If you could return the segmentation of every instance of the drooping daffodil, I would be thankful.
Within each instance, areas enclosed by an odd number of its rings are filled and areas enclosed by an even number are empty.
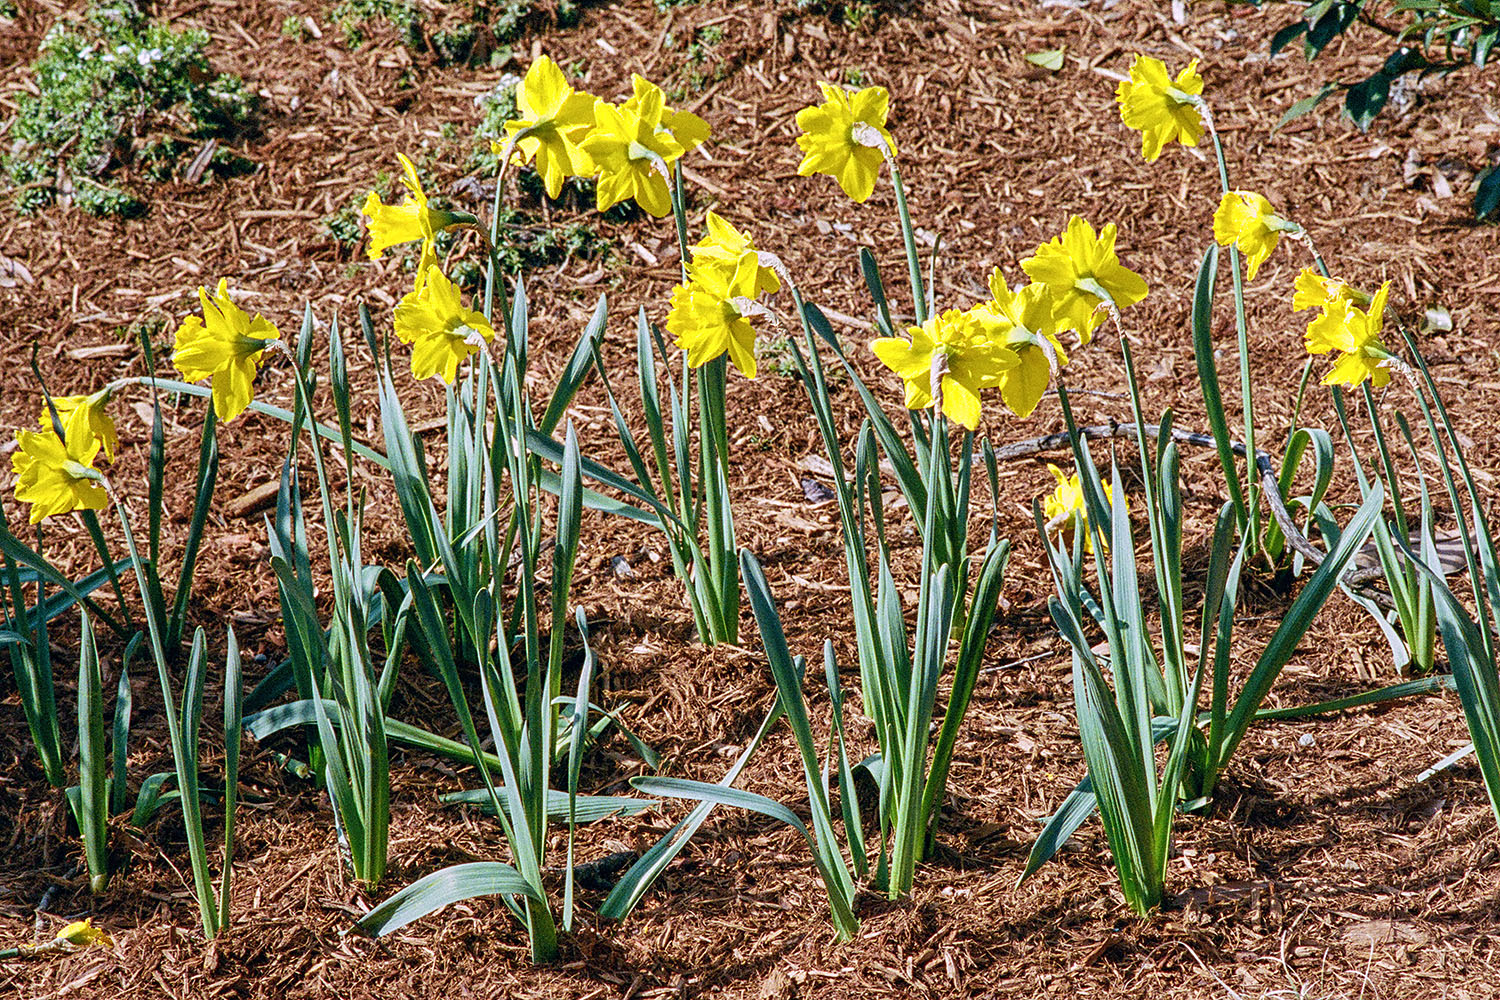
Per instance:
[[[805,108],[797,113],[796,122],[803,133],[796,140],[804,155],[798,169],[799,175],[826,174],[835,178],[848,196],[857,202],[864,202],[872,195],[883,157],[896,154],[895,143],[886,126],[889,107],[889,92],[883,87],[871,86],[852,94],[841,87],[821,81],[819,85],[825,99],[823,104]]]
[[[601,100],[595,104],[595,127],[582,144],[599,174],[596,191],[596,207],[601,212],[625,200],[635,200],[643,210],[660,219],[672,212],[668,173],[673,163],[685,153],[686,147],[663,123],[664,97],[659,88],[646,83],[628,102],[617,106]]]
[[[361,213],[367,219],[370,241],[368,252],[369,259],[378,259],[384,250],[397,245],[420,240],[424,265],[433,258],[436,233],[473,217],[431,207],[413,162],[403,154],[397,153],[403,171],[402,182],[407,192],[400,204],[386,205],[375,191],[369,191]]]
[[[1294,312],[1312,308],[1324,309],[1331,303],[1348,303],[1364,308],[1370,304],[1370,296],[1341,280],[1321,275],[1311,267],[1304,267],[1295,280],[1292,305]]]
[[[1253,281],[1259,268],[1277,247],[1282,234],[1301,234],[1301,226],[1277,215],[1273,205],[1263,196],[1253,191],[1235,190],[1225,193],[1215,213],[1213,223],[1215,240],[1222,246],[1236,245],[1247,257],[1247,278]]]
[[[1035,282],[1045,285],[1051,294],[1057,331],[1070,329],[1077,332],[1083,345],[1087,345],[1095,329],[1105,320],[1107,309],[1121,310],[1146,298],[1149,289],[1141,277],[1121,264],[1115,252],[1117,229],[1113,223],[1104,226],[1097,236],[1091,224],[1077,215],[1070,218],[1066,231],[1060,236],[1039,246],[1033,256],[1021,263],[1022,270]]]
[[[436,267],[431,267],[418,274],[414,290],[403,297],[394,311],[394,330],[399,340],[412,346],[411,371],[419,381],[437,376],[450,385],[455,382],[459,364],[495,338],[495,331],[482,313],[463,307],[459,288]]]
[[[550,198],[558,198],[565,178],[593,174],[594,164],[580,144],[595,124],[595,98],[589,94],[575,91],[560,68],[550,57],[543,55],[534,61],[516,92],[516,101],[519,117],[506,123],[505,128],[509,136],[525,133],[516,143],[522,162],[533,162]],[[502,151],[498,143],[491,143],[498,156]]]
[[[115,424],[107,409],[111,394],[107,388],[91,394],[60,397],[53,397],[52,402],[59,420],[66,426],[74,413],[81,410],[84,414],[82,427],[101,443],[106,459],[112,462],[118,449],[118,439]],[[52,430],[54,426],[51,412],[44,405],[39,416],[39,425],[46,430]]]
[[[712,263],[721,267],[736,268],[745,254],[752,254],[757,260],[755,294],[774,293],[780,289],[780,281],[774,268],[768,264],[774,262],[774,258],[760,252],[749,235],[739,230],[710,209],[705,215],[705,238],[691,248],[691,261],[695,263]]]
[[[172,365],[190,382],[211,377],[214,412],[222,422],[232,421],[248,407],[253,397],[253,385],[261,355],[270,343],[281,338],[278,329],[258,313],[252,318],[229,299],[226,279],[221,279],[213,296],[200,286],[199,298],[203,316],[188,316],[176,333]]]
[[[746,251],[731,266],[710,260],[696,260],[688,267],[688,280],[673,290],[666,328],[675,337],[677,346],[687,351],[689,366],[699,367],[727,352],[732,363],[748,378],[756,378],[757,368],[754,350],[755,332],[749,320],[758,310],[755,303],[759,287],[759,263],[755,253]]]
[[[940,396],[942,413],[962,426],[972,431],[978,428],[981,411],[980,391],[1000,386],[1006,373],[1017,367],[1020,362],[1016,352],[1005,346],[1006,323],[997,313],[982,308],[965,312],[954,309],[929,318],[921,327],[908,327],[910,340],[898,337],[876,339],[869,345],[880,361],[902,379],[907,409],[931,408]]]
[[[1030,416],[1045,392],[1054,371],[1067,363],[1067,355],[1056,338],[1051,293],[1045,285],[1032,284],[1010,291],[1000,269],[996,267],[988,280],[992,299],[974,308],[993,312],[1004,330],[1001,344],[1016,354],[1018,361],[1015,366],[1002,372],[998,386],[1006,406],[1023,419]]]
[[[89,430],[87,412],[76,408],[64,423],[62,439],[51,426],[42,432],[16,431],[16,449],[11,455],[12,469],[16,477],[14,492],[16,501],[31,504],[29,520],[33,525],[45,518],[82,509],[101,510],[108,504],[108,495],[94,462],[101,447],[101,440]]]
[[[1323,315],[1309,325],[1305,338],[1307,350],[1312,354],[1339,353],[1335,365],[1323,379],[1322,384],[1354,387],[1369,379],[1376,389],[1390,383],[1390,366],[1395,360],[1383,343],[1380,336],[1390,283],[1386,281],[1374,296],[1367,312],[1348,301],[1329,301],[1325,307]]]
[[[1147,162],[1155,162],[1166,144],[1175,140],[1186,146],[1196,146],[1204,131],[1198,102],[1203,89],[1203,81],[1196,71],[1196,59],[1190,62],[1173,81],[1162,61],[1137,53],[1129,70],[1129,78],[1119,83],[1116,93],[1124,125],[1142,133],[1142,154]]]
[[[665,131],[683,148],[684,153],[692,151],[708,139],[711,128],[704,119],[693,113],[672,108],[665,104],[665,95],[658,86],[638,74],[632,74],[632,95],[620,107],[637,111],[648,102],[660,99],[662,103],[658,129]]]
[[[1049,463],[1048,468],[1056,481],[1055,491],[1043,499],[1043,514],[1049,531],[1060,531],[1066,544],[1072,546],[1075,530],[1082,531],[1084,550],[1090,553],[1094,551],[1085,496],[1078,474],[1066,475],[1057,465]],[[1128,503],[1123,494],[1111,487],[1105,494],[1112,510],[1116,503],[1126,505],[1124,509],[1128,510]],[[1109,533],[1106,529],[1102,535],[1105,551],[1107,551]]]

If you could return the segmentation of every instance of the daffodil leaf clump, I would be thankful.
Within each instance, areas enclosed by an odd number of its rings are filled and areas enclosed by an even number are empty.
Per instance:
[[[0,167],[16,187],[17,208],[36,212],[64,196],[93,214],[134,216],[144,210],[145,201],[120,181],[121,170],[160,180],[196,149],[188,140],[230,139],[249,127],[255,98],[236,75],[215,73],[208,56],[208,34],[196,29],[180,31],[146,17],[132,0],[113,0],[90,6],[82,17],[59,20],[43,39],[30,76],[36,92],[18,91],[15,123],[7,138],[13,150],[0,160]],[[233,153],[221,147],[209,167],[220,172],[238,172],[244,166]]]

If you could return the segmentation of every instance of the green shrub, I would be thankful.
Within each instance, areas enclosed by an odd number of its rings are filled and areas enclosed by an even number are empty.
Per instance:
[[[518,38],[529,29],[550,23],[565,28],[577,23],[583,0],[474,0],[448,5],[448,13],[435,21],[427,9],[412,0],[343,0],[332,9],[332,18],[352,48],[365,42],[370,25],[382,21],[394,27],[403,45],[414,52],[431,51],[441,64],[482,62],[490,55],[490,43],[503,45]]]
[[[185,139],[229,138],[247,127],[255,100],[237,76],[214,73],[205,54],[209,36],[198,30],[178,31],[148,18],[133,0],[111,0],[90,6],[81,19],[58,22],[43,39],[31,74],[37,93],[20,93],[12,136],[15,146],[0,164],[14,186],[17,209],[35,213],[57,199],[59,175],[71,182],[73,200],[89,213],[134,216],[144,210],[145,200],[110,179],[122,165],[135,163],[150,179],[165,179],[195,146]],[[235,173],[245,162],[225,153],[209,165]]]

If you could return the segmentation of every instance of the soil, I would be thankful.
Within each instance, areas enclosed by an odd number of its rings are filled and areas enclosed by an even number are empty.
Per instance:
[[[632,71],[671,87],[714,128],[713,140],[689,159],[693,217],[711,206],[781,255],[855,348],[870,335],[856,248],[872,247],[900,304],[901,249],[889,186],[855,206],[825,177],[797,178],[794,112],[816,99],[815,81],[841,78],[886,85],[916,226],[941,238],[938,303],[963,307],[980,298],[992,266],[1019,281],[1018,263],[1076,214],[1119,225],[1121,256],[1153,289],[1126,317],[1151,414],[1172,406],[1180,426],[1205,430],[1188,326],[1192,289],[1219,191],[1211,151],[1171,147],[1150,165],[1115,110],[1113,88],[1138,50],[1177,65],[1197,57],[1238,185],[1263,192],[1307,229],[1335,272],[1366,288],[1391,280],[1393,302],[1414,329],[1430,306],[1449,310],[1453,331],[1423,336],[1422,348],[1454,403],[1483,487],[1500,471],[1493,417],[1500,402],[1500,229],[1472,222],[1467,187],[1500,148],[1500,76],[1471,69],[1414,84],[1363,134],[1330,103],[1276,131],[1282,112],[1328,79],[1362,79],[1384,56],[1358,34],[1313,63],[1267,51],[1288,10],[1202,2],[1185,11],[1137,0],[1104,5],[953,0],[884,5],[857,28],[791,4],[587,5],[577,27],[534,26],[503,67],[443,67],[381,33],[351,50],[318,2],[191,0],[155,9],[211,33],[217,68],[242,73],[263,96],[261,130],[234,145],[259,168],[246,178],[155,186],[145,219],[100,221],[68,208],[0,219],[0,253],[24,263],[31,279],[0,285],[0,424],[22,428],[35,420],[31,346],[54,394],[144,372],[138,331],[165,345],[202,285],[227,275],[245,304],[294,334],[306,302],[322,330],[337,316],[348,331],[362,301],[383,325],[408,279],[399,255],[371,263],[319,224],[413,155],[434,193],[463,192],[480,96],[544,51],[605,97],[627,92]],[[0,681],[0,944],[42,939],[83,913],[114,936],[113,948],[0,964],[0,990],[22,997],[689,997],[1042,996],[1487,998],[1500,990],[1500,840],[1477,767],[1464,762],[1420,783],[1417,774],[1468,741],[1453,694],[1252,729],[1206,815],[1180,817],[1165,907],[1149,920],[1133,918],[1117,887],[1097,821],[1026,885],[1015,885],[1040,821],[1083,776],[1066,648],[1045,615],[1050,582],[1028,508],[1050,486],[1050,455],[1004,464],[997,503],[1014,548],[999,619],[957,754],[937,850],[906,901],[861,895],[859,938],[836,944],[813,866],[797,835],[758,817],[720,809],[624,925],[596,920],[592,890],[555,966],[530,966],[523,933],[496,901],[457,904],[377,942],[347,932],[385,894],[451,862],[506,858],[496,822],[437,800],[474,777],[421,753],[393,752],[391,870],[380,892],[367,893],[346,873],[325,795],[277,764],[292,743],[247,744],[230,929],[210,943],[199,932],[181,830],[168,807],[145,832],[117,825],[115,882],[91,897],[65,807],[40,774],[14,688]],[[716,781],[770,707],[774,689],[746,615],[742,648],[699,646],[659,538],[640,525],[588,515],[575,587],[601,665],[595,694],[662,756],[662,773]],[[846,667],[855,661],[835,507],[808,501],[800,481],[822,449],[799,387],[769,337],[758,380],[730,379],[735,511],[741,541],[765,563],[795,650],[811,654],[831,636]],[[260,509],[242,498],[276,477],[288,443],[285,424],[251,413],[221,430],[221,489],[196,576],[190,618],[219,650],[229,622],[260,674],[285,651]],[[533,364],[541,388],[560,370],[598,296],[609,296],[606,354],[628,387],[636,309],[660,323],[679,268],[670,223],[642,217],[615,223],[564,205],[551,218],[593,224],[616,248],[610,260],[573,259],[528,274]],[[1298,705],[1394,682],[1390,652],[1366,614],[1338,595],[1318,619],[1270,699]],[[1250,285],[1250,365],[1270,451],[1283,444],[1304,356],[1288,293],[1306,250],[1286,243]],[[1103,335],[1068,367],[1083,421],[1129,420],[1119,345]],[[200,405],[170,406],[164,551],[177,553],[190,516]],[[110,477],[143,518],[150,397],[132,389],[113,403],[123,445]],[[0,106],[12,110],[37,43],[66,5],[23,0],[18,21],[0,32]],[[806,795],[794,745],[783,728],[761,749],[740,784],[798,807]],[[157,686],[137,662],[131,774],[170,769]],[[659,812],[585,828],[579,858],[649,847],[684,810],[670,803]],[[441,686],[414,661],[402,676],[392,714],[446,734],[458,732]],[[389,487],[371,473],[367,559],[400,565],[409,552]],[[1211,451],[1184,462],[1193,543],[1201,547],[1223,491]],[[1290,599],[1261,585],[1241,604],[1236,660],[1251,663]],[[598,384],[589,383],[570,412],[589,455],[624,467]],[[617,739],[588,763],[587,791],[616,793],[646,767]],[[379,448],[371,357],[350,337],[357,435]],[[985,429],[998,444],[1059,431],[1061,411],[1050,396],[1026,422],[992,410]],[[82,528],[58,518],[46,526],[47,553],[80,574],[95,565]],[[293,386],[285,361],[270,362],[256,395],[288,406]],[[1218,337],[1227,387],[1238,364],[1227,295],[1221,290]],[[723,30],[698,82],[684,48],[708,26]],[[403,382],[414,421],[441,413],[441,392]],[[1313,386],[1303,419],[1337,430],[1325,391]],[[64,618],[52,634],[60,666],[76,654],[76,620]],[[1067,58],[1055,74],[1025,62],[1025,54],[1063,47]],[[1336,499],[1350,499],[1347,451],[1340,436]],[[298,41],[280,30],[293,14],[317,27]],[[858,428],[857,400],[835,400],[850,435]],[[106,688],[119,676],[119,649],[105,647]],[[855,349],[872,385],[887,386],[872,358]],[[73,680],[59,667],[60,702],[71,712]],[[813,695],[816,726],[827,726],[827,698]]]

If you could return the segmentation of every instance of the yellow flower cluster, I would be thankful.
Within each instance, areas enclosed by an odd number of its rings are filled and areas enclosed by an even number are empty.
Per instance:
[[[1372,298],[1355,290],[1342,281],[1322,277],[1309,268],[1303,270],[1297,279],[1293,303],[1295,309],[1320,308],[1320,314],[1309,323],[1304,337],[1308,353],[1318,355],[1336,352],[1338,356],[1334,366],[1322,380],[1324,385],[1358,386],[1368,378],[1377,389],[1390,382],[1390,365],[1394,360],[1380,338],[1390,283],[1385,282]]]
[[[620,202],[632,199],[653,216],[664,217],[671,212],[669,170],[681,157],[708,139],[709,127],[702,117],[666,106],[663,91],[637,74],[632,78],[632,96],[618,105],[574,89],[554,61],[544,55],[534,61],[516,94],[519,117],[504,126],[523,163],[534,163],[550,197],[558,197],[565,178],[597,176],[596,205],[601,212]],[[497,155],[505,151],[498,143],[493,146]]]
[[[1304,343],[1310,354],[1338,353],[1335,365],[1322,381],[1326,385],[1356,386],[1370,379],[1376,388],[1389,384],[1391,365],[1398,364],[1380,338],[1389,282],[1372,298],[1341,281],[1324,277],[1306,267],[1296,279],[1292,304],[1297,311],[1316,307],[1321,312],[1308,326]],[[1148,162],[1156,160],[1165,144],[1174,140],[1191,147],[1201,138],[1207,113],[1201,97],[1203,82],[1193,61],[1173,80],[1160,60],[1137,54],[1131,65],[1129,79],[1120,83],[1116,93],[1124,124],[1143,133],[1142,154]],[[1246,255],[1247,277],[1252,280],[1285,235],[1304,241],[1308,238],[1300,225],[1279,215],[1267,197],[1249,190],[1226,190],[1215,212],[1213,222],[1214,239],[1222,246],[1235,246]]]
[[[871,350],[904,382],[906,407],[914,410],[939,404],[946,415],[971,431],[979,425],[981,390],[999,388],[1005,406],[1023,419],[1031,414],[1045,391],[1053,372],[1068,361],[1057,334],[1072,329],[1085,345],[1103,316],[1101,310],[1118,310],[1144,299],[1148,289],[1140,277],[1120,264],[1114,250],[1116,232],[1112,223],[1097,235],[1091,225],[1075,215],[1063,235],[1037,248],[1035,255],[1020,264],[1033,283],[1011,291],[998,267],[989,278],[991,298],[966,311],[949,310],[908,331],[910,339],[895,337],[873,340]]]
[[[779,291],[780,283],[768,255],[761,255],[750,237],[710,210],[706,215],[707,237],[693,248],[686,281],[673,291],[666,329],[675,336],[677,346],[687,351],[689,364],[696,368],[728,352],[731,362],[748,378],[755,378],[757,370],[754,352],[755,334],[748,317],[765,309],[756,303],[760,294]]]

